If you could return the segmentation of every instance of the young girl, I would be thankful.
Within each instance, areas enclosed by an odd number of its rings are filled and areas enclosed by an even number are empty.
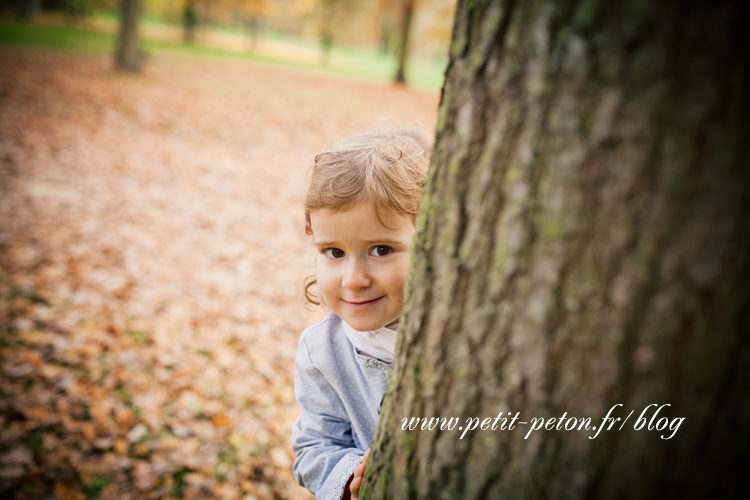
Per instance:
[[[332,312],[323,321],[308,328],[301,335],[295,367],[295,396],[302,412],[292,428],[292,445],[296,458],[292,469],[297,481],[321,499],[357,498],[378,419],[381,400],[387,383],[394,351],[419,203],[429,163],[430,141],[423,132],[414,129],[370,131],[350,138],[333,150],[316,155],[305,201],[306,233],[312,237],[317,253],[315,279],[306,285],[306,297],[315,304],[308,287],[316,282],[320,291],[320,302]]]

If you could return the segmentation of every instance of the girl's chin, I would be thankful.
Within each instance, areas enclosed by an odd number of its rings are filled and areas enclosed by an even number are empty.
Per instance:
[[[350,327],[357,331],[364,332],[375,331],[383,327],[387,323],[393,323],[393,321],[376,319],[354,318],[343,315],[342,318]]]

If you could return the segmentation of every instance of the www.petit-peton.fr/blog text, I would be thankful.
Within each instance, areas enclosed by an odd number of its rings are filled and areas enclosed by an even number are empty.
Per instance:
[[[631,418],[637,411],[632,409],[626,416],[621,404],[613,405],[603,418],[593,420],[589,417],[570,417],[566,411],[560,417],[535,417],[522,421],[520,412],[502,411],[496,416],[482,419],[475,417],[467,417],[463,425],[458,417],[434,417],[430,418],[422,417],[403,418],[401,429],[405,431],[421,430],[426,431],[431,430],[452,431],[456,429],[461,432],[459,439],[463,439],[467,432],[476,430],[487,431],[511,431],[520,426],[528,426],[524,439],[528,438],[533,432],[552,431],[590,431],[589,439],[595,439],[602,431],[623,430],[630,420],[634,431],[653,431],[658,433],[662,439],[668,440],[674,436],[686,417],[670,418],[659,413],[670,404],[649,404],[631,422]]]

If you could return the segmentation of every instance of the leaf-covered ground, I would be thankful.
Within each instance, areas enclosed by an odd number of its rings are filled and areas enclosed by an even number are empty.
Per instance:
[[[115,72],[109,57],[71,55],[52,51],[0,48],[0,496],[22,499],[154,498],[311,498],[291,475],[290,428],[298,413],[293,393],[293,363],[300,331],[326,313],[305,304],[301,283],[313,270],[313,252],[303,229],[302,198],[307,167],[316,153],[351,134],[378,125],[382,117],[419,121],[429,132],[435,125],[438,94],[243,61],[155,55],[138,77]]]

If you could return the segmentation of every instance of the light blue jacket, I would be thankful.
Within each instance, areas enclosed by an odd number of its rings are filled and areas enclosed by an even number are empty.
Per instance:
[[[297,458],[293,465],[293,472],[299,484],[314,493],[319,500],[342,499],[346,483],[372,442],[379,416],[380,403],[387,384],[391,365],[372,357],[360,354],[345,335],[340,317],[332,313],[322,321],[306,329],[301,335],[295,366],[295,395],[301,412],[292,429],[292,448]]]

